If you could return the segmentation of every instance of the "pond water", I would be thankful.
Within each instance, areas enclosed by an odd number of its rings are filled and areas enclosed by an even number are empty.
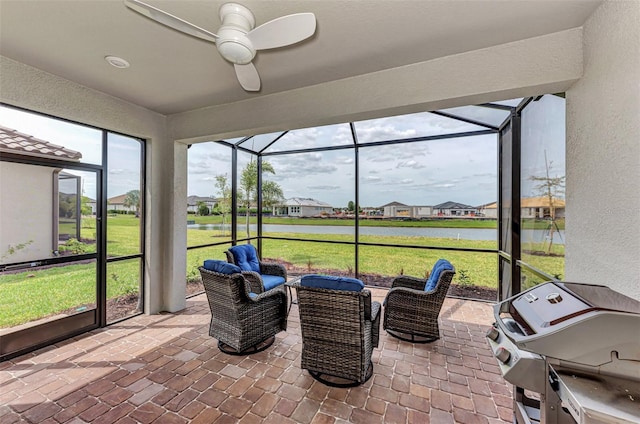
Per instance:
[[[382,236],[399,236],[443,238],[469,240],[497,240],[497,229],[447,228],[405,227],[375,227],[361,226],[359,230],[361,235]],[[263,236],[272,233],[331,234],[338,234],[355,235],[354,227],[350,226],[295,225],[263,224]],[[544,230],[522,230],[522,242],[542,242],[548,239],[548,232]],[[190,224],[187,229],[204,230],[222,230],[222,224]],[[564,231],[554,234],[554,244],[564,244]],[[238,225],[238,232],[245,231],[245,225]],[[250,225],[251,231],[257,231],[256,225]],[[229,224],[224,227],[228,230]]]

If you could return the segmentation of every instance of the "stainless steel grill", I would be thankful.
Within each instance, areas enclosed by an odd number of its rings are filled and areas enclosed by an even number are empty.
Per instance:
[[[496,321],[493,328],[487,333],[487,337],[505,379],[514,385],[514,422],[521,424],[535,423],[552,424],[601,424],[605,423],[640,424],[640,302],[603,286],[573,283],[548,282],[535,287],[497,304],[494,309]]]

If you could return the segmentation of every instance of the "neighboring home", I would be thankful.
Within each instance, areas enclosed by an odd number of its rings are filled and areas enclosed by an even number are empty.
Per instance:
[[[0,210],[0,238],[2,242],[0,253],[3,263],[22,262],[51,257],[53,251],[58,250],[58,244],[62,234],[58,234],[61,226],[64,230],[66,236],[79,237],[80,217],[77,213],[80,208],[79,190],[81,177],[57,168],[29,165],[0,160],[0,181],[17,183],[4,183],[0,185],[0,197],[3,206]],[[0,125],[0,155],[10,154],[14,155],[64,160],[78,162],[82,157],[82,153],[19,132]],[[24,248],[9,254],[8,248],[25,244]],[[65,216],[60,216],[61,199],[63,199]]]
[[[549,198],[544,196],[539,197],[521,198],[521,218],[530,219],[545,219],[551,217],[551,211]],[[563,218],[565,215],[565,200],[557,198],[552,198],[551,205],[554,206],[556,218]],[[493,218],[497,218],[497,204],[495,202],[484,206],[483,216]]]
[[[496,202],[492,202],[494,203],[488,203],[477,206],[477,215],[481,217],[492,218],[497,218]]]
[[[91,209],[91,215],[96,215],[97,211],[97,203],[95,199],[87,198],[86,197],[87,200],[85,204],[85,205]]]
[[[403,204],[395,201],[382,206],[381,207],[383,210],[383,216],[386,218],[424,218],[432,216],[432,206],[411,206]]]
[[[364,207],[362,208],[361,209],[361,215],[364,215],[370,217],[382,217],[383,213],[383,208],[381,207],[378,208],[374,207]]]
[[[273,207],[273,216],[309,217],[333,215],[333,208],[330,204],[311,198],[306,198],[292,197],[294,198],[286,199],[284,202]]]
[[[555,218],[565,218],[565,200],[557,198],[552,198],[550,202],[549,197],[530,197],[530,198],[521,198],[521,218],[551,218],[551,207],[554,207]]]
[[[204,203],[209,209],[211,211],[219,204],[218,199],[210,197],[205,197],[193,195],[187,197],[187,212],[198,213],[198,208],[201,203]]]
[[[451,201],[449,201],[433,206],[433,215],[438,216],[469,216],[473,217],[478,213],[478,209],[476,207]]]
[[[120,194],[122,195],[115,196],[107,199],[107,211],[118,211],[135,212],[136,210],[135,205],[127,206],[125,205],[124,201],[126,197],[126,194]]]

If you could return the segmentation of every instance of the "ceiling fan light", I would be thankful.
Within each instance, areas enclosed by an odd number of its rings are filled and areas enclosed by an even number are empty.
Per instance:
[[[110,56],[105,56],[104,59],[111,65],[117,68],[122,69],[129,68],[130,66],[129,62],[122,58],[116,56],[108,55]]]
[[[224,58],[232,63],[242,65],[249,63],[255,55],[256,52],[234,40],[232,41],[218,42],[217,46],[219,51]]]

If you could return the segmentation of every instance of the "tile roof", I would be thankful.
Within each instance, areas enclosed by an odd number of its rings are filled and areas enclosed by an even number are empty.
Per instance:
[[[332,206],[325,202],[310,198],[305,198],[293,197],[286,200],[282,205],[289,206],[307,206],[320,207],[331,208]]]
[[[463,204],[455,202],[449,201],[433,206],[433,209],[475,209],[475,207],[473,206]]]
[[[108,199],[107,198],[107,203],[110,205],[120,204],[124,204],[124,199],[126,198],[126,194],[122,194],[122,195],[115,196]]]
[[[37,138],[0,125],[0,151],[24,155],[79,161],[82,157],[81,153]]]
[[[213,203],[217,202],[217,199],[212,197],[205,197],[194,195],[192,195],[187,197],[187,205],[190,206],[196,206],[201,202],[209,203]]]

